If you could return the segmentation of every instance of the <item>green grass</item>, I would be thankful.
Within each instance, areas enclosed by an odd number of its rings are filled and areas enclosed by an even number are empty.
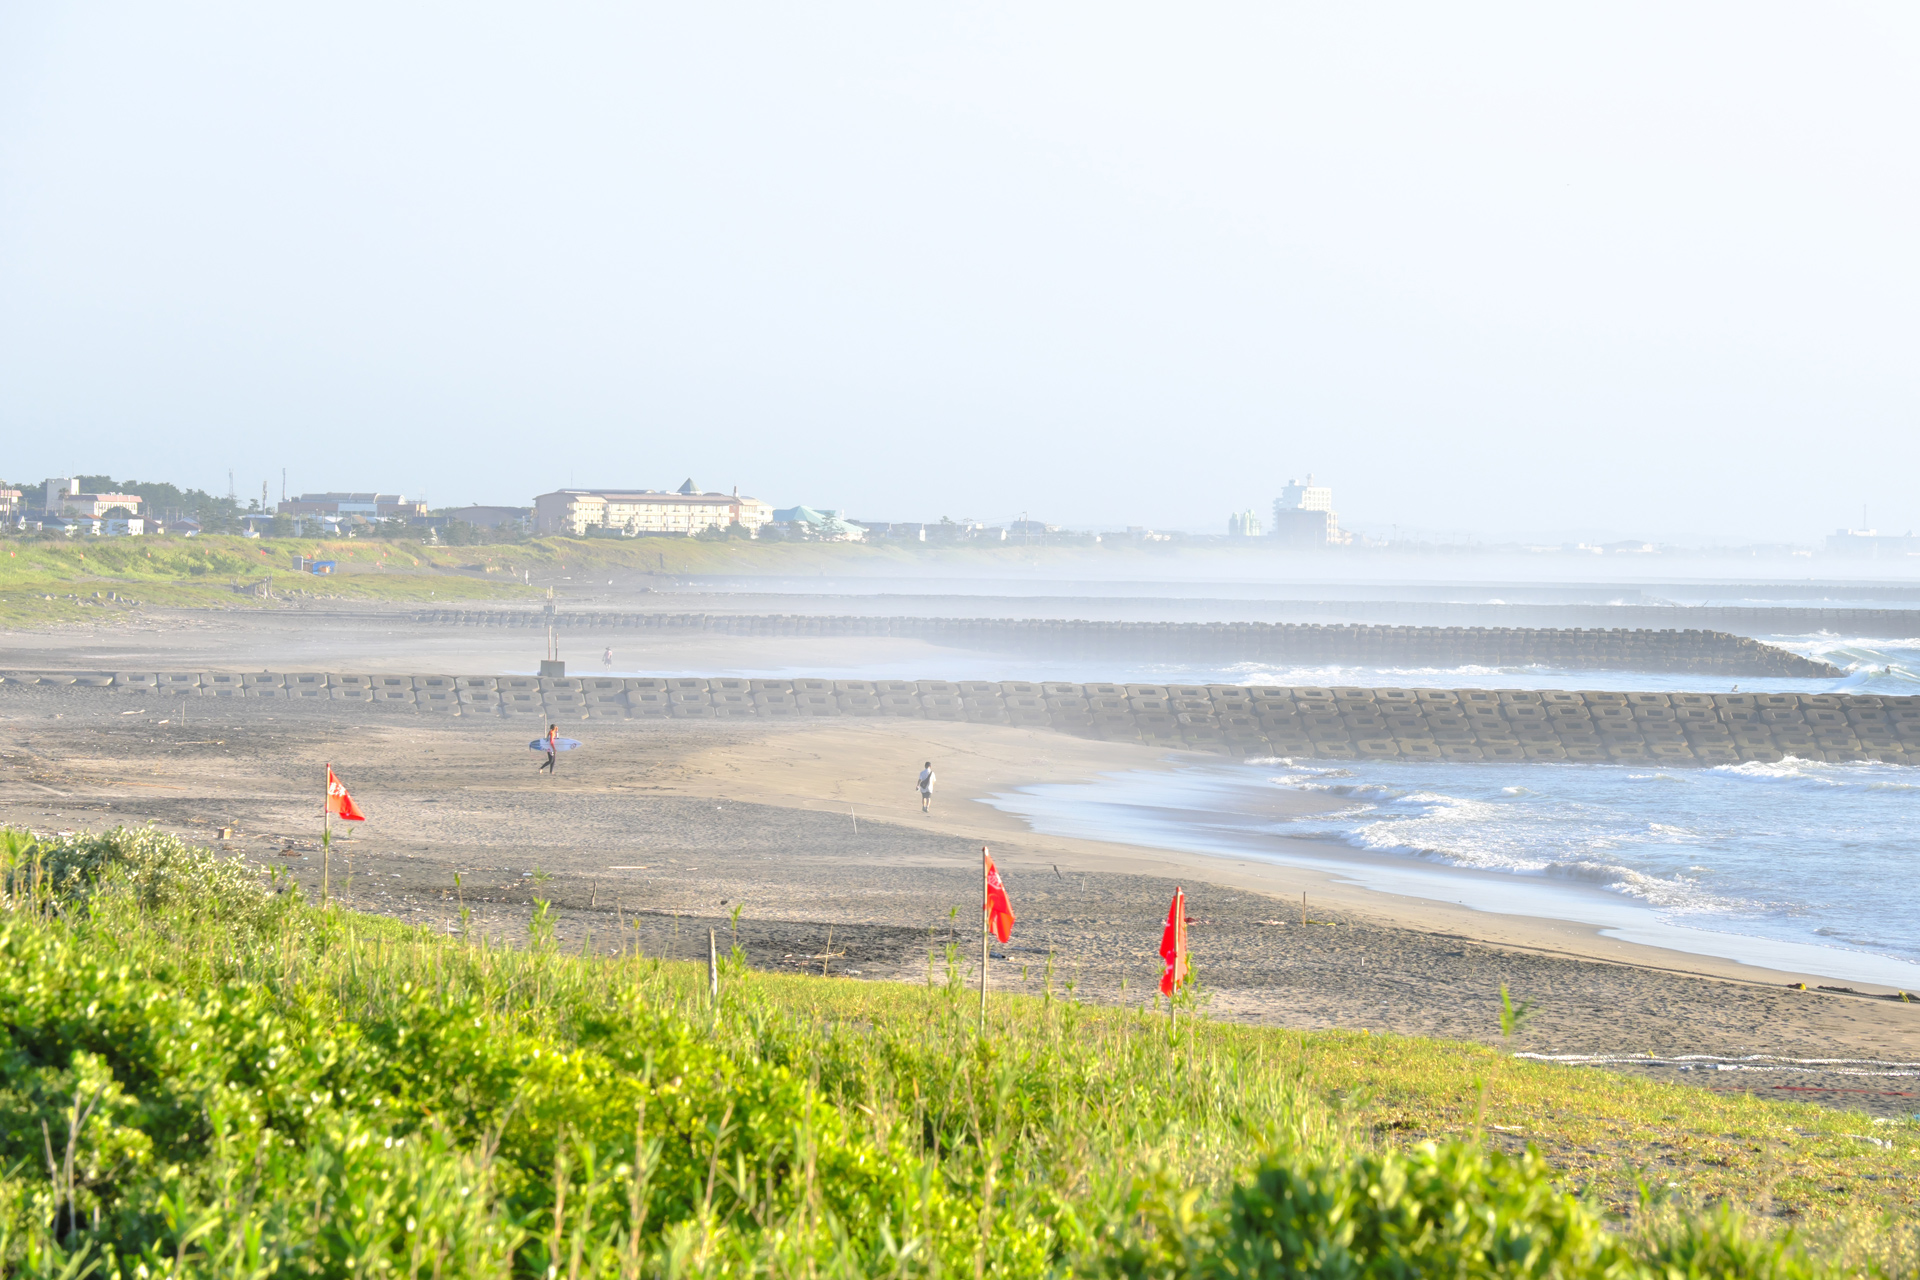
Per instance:
[[[116,592],[148,605],[193,608],[269,607],[273,602],[234,592],[231,584],[270,581],[276,594],[301,593],[315,598],[431,604],[543,598],[539,590],[513,581],[528,571],[537,580],[610,572],[680,576],[865,574],[912,576],[930,571],[990,574],[1043,567],[1065,574],[1089,566],[1110,574],[1118,564],[1140,573],[1166,572],[1170,558],[1245,556],[1246,548],[1118,543],[1034,547],[1016,543],[920,544],[916,543],[844,544],[674,538],[608,539],[547,538],[476,546],[426,547],[413,540],[250,539],[233,536],[69,540],[0,539],[0,627],[97,618],[120,608],[107,597]],[[289,569],[295,553],[314,559],[335,559],[341,572],[320,578]]]
[[[193,538],[90,539],[71,542],[5,540],[0,561],[0,625],[19,626],[111,616],[133,606],[110,599],[116,594],[144,605],[189,608],[273,607],[276,602],[233,589],[266,581],[276,596],[302,595],[308,598],[423,603],[536,599],[538,591],[509,581],[500,567],[489,577],[479,548],[428,548],[412,543],[377,540],[252,539],[210,536]],[[325,577],[292,571],[292,555],[338,560],[342,572]]]
[[[888,541],[869,543],[788,542],[675,538],[552,538],[520,543],[446,549],[453,559],[486,560],[532,569],[535,577],[607,569],[686,576],[836,574],[914,576],[929,572],[994,575],[1038,568],[1068,576],[1081,569],[1096,569],[1103,574],[1179,575],[1206,561],[1242,561],[1251,556],[1265,556],[1280,564],[1311,554],[1281,548],[1213,543],[1137,543],[1122,539],[1054,545],[981,541],[950,544]]]
[[[957,956],[930,960],[928,986],[763,975],[727,958],[717,1007],[707,999],[704,972],[601,939],[616,954],[561,954],[542,915],[522,948],[451,938],[265,891],[243,866],[149,830],[36,843],[5,834],[0,943],[0,1266],[10,1274],[433,1276],[879,1275],[1812,1276],[1912,1266],[1905,1206],[1871,1188],[1912,1185],[1917,1164],[1911,1128],[1878,1126],[1891,1149],[1838,1140],[1865,1120],[1513,1060],[1481,1047],[1340,1032],[1302,1033],[1083,1006],[1038,975],[1038,996],[995,996],[983,1028]],[[1481,1138],[1512,1122],[1553,1135],[1549,1153],[1503,1154]],[[1637,1194],[1632,1144],[1663,1146],[1664,1165]],[[1556,1167],[1557,1154],[1629,1139],[1592,1168]],[[1765,1216],[1792,1206],[1811,1251]],[[1773,1143],[1765,1160],[1720,1160],[1746,1142]]]

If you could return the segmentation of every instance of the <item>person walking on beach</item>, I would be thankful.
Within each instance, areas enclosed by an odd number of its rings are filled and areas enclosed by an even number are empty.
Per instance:
[[[930,803],[935,781],[935,775],[931,762],[926,761],[917,779],[917,785],[922,804],[923,813],[930,813]]]
[[[609,670],[612,668],[614,660],[613,653],[610,646],[605,649],[603,656],[603,666]]]
[[[537,771],[548,771],[557,774],[555,767],[557,760],[557,725],[550,724],[546,736],[546,759]]]

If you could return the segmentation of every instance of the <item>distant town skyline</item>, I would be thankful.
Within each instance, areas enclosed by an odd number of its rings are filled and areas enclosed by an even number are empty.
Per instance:
[[[1847,525],[1810,538],[1744,539],[1726,535],[1677,539],[1581,530],[1560,534],[1482,534],[1467,530],[1429,530],[1395,524],[1390,530],[1346,528],[1338,514],[1332,486],[1316,484],[1310,471],[1304,484],[1290,478],[1268,507],[1229,512],[1212,526],[1185,527],[1128,521],[1063,524],[1041,512],[990,520],[915,513],[904,519],[789,502],[787,510],[832,512],[835,520],[883,530],[952,523],[1013,531],[1022,536],[1056,533],[1171,533],[1204,538],[1224,537],[1298,549],[1385,546],[1498,549],[1583,555],[1683,552],[1738,547],[1764,552],[1819,551],[1857,558],[1914,559],[1920,571],[1920,541],[1912,532]],[[577,534],[590,527],[616,527],[634,535],[657,536],[737,523],[752,531],[789,518],[759,495],[707,490],[689,476],[678,486],[563,486],[520,502],[493,504],[433,503],[401,493],[361,489],[318,491],[289,487],[286,497],[261,503],[233,482],[230,489],[239,510],[326,520],[330,530],[342,519],[403,519],[465,508],[486,526],[522,521],[533,534]],[[125,501],[121,494],[80,492],[84,483],[108,484],[109,472],[47,478],[22,490],[0,488],[0,515],[11,521],[29,518],[37,511],[98,520]],[[208,488],[129,476],[111,484],[144,488],[160,485],[222,497]],[[135,514],[154,517],[135,502]]]

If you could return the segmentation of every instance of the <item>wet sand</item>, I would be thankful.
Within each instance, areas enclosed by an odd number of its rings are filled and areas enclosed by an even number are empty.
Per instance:
[[[331,760],[372,820],[335,846],[332,886],[357,907],[452,931],[465,904],[477,930],[521,940],[536,898],[554,903],[566,945],[608,947],[624,935],[655,955],[702,956],[709,927],[726,943],[736,906],[739,943],[760,967],[915,981],[944,979],[949,943],[969,981],[978,962],[978,848],[991,844],[1021,919],[1012,946],[995,948],[990,980],[1007,990],[1072,989],[1084,998],[1135,1003],[1158,981],[1158,929],[1175,883],[1189,890],[1194,958],[1216,1016],[1304,1027],[1332,1026],[1497,1041],[1500,983],[1537,1010],[1512,1047],[1533,1052],[1664,1056],[1688,1053],[1920,1061],[1920,1004],[1811,990],[1824,980],[1612,941],[1591,929],[1367,892],[1310,871],[1038,835],[976,798],[1020,784],[1072,781],[1119,770],[1174,767],[1180,757],[1161,748],[1091,742],[1044,730],[890,720],[766,723],[678,721],[591,722],[574,731],[588,745],[562,757],[557,777],[538,775],[525,721],[444,719],[408,708],[338,709],[196,699],[182,706],[87,690],[0,686],[0,822],[47,832],[151,822],[275,869],[317,892],[321,764]],[[1906,1115],[1920,1108],[1920,1078],[1823,1071],[1692,1072],[1650,1065],[1639,1070],[1714,1087]],[[941,777],[933,813],[921,815],[912,777],[931,758]],[[1274,805],[1296,813],[1337,800],[1276,792]]]

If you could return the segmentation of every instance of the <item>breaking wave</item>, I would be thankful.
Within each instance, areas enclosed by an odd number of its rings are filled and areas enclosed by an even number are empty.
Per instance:
[[[1920,780],[1908,766],[1787,761],[1644,773],[1615,766],[1533,762],[1498,766],[1425,762],[1264,760],[1181,766],[1169,772],[1131,773],[1083,785],[1029,787],[991,801],[1051,833],[1275,861],[1328,862],[1330,844],[1352,851],[1357,867],[1425,866],[1500,877],[1505,902],[1538,885],[1538,915],[1569,917],[1565,893],[1602,891],[1642,905],[1667,924],[1764,940],[1862,951],[1897,961],[1920,962]],[[1484,880],[1462,879],[1431,890],[1470,903]]]

